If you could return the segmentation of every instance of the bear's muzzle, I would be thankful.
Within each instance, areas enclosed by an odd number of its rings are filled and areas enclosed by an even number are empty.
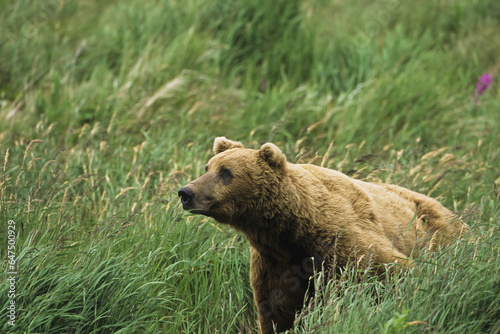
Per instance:
[[[186,187],[182,187],[178,192],[178,196],[180,197],[182,205],[184,210],[188,210],[192,208],[194,203],[194,196],[195,196],[194,192],[190,189]]]

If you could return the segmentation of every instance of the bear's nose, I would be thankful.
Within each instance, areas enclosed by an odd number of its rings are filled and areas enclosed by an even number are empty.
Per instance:
[[[190,189],[186,187],[182,187],[178,192],[178,195],[180,198],[184,209],[188,209],[192,204],[194,196],[194,192]]]

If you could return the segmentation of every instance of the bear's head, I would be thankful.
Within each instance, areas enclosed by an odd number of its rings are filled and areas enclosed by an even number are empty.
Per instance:
[[[247,149],[239,142],[235,142],[223,137],[216,137],[213,148],[215,156],[211,158],[205,167],[206,173],[177,191],[182,203],[183,209],[195,214],[200,214],[212,217],[222,223],[232,224],[239,218],[249,214],[255,214],[264,209],[263,205],[271,196],[275,196],[279,186],[279,180],[286,174],[286,158],[279,148],[271,143],[264,144],[259,150]]]

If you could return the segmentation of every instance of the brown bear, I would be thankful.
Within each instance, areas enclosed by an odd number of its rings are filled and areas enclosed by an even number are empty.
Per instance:
[[[434,250],[439,245],[445,245],[460,235],[467,228],[456,216],[437,201],[424,195],[393,185],[370,183],[350,178],[340,172],[309,164],[293,164],[288,162],[279,148],[271,143],[265,143],[259,150],[245,149],[241,143],[218,137],[214,143],[214,155],[205,167],[206,174],[188,184],[178,191],[184,209],[192,213],[206,215],[221,223],[230,225],[245,235],[251,246],[251,259],[250,278],[259,315],[259,325],[261,333],[283,332],[292,327],[296,314],[303,306],[310,277],[316,271],[335,272],[349,263],[358,267],[385,268],[384,264],[407,262],[410,256],[415,257],[420,250]]]

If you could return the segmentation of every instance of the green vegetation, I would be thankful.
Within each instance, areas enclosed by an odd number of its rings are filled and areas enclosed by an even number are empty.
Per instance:
[[[8,220],[15,221],[17,269],[15,286],[16,328],[8,324],[9,275],[0,275],[0,332],[8,333],[257,333],[256,318],[248,276],[249,245],[241,235],[208,219],[183,213],[176,192],[184,184],[202,173],[215,136],[223,135],[255,148],[269,140],[280,146],[292,162],[311,162],[338,169],[357,178],[398,184],[437,198],[451,209],[464,214],[472,233],[452,247],[419,260],[413,272],[381,282],[347,271],[336,280],[319,286],[324,296],[307,305],[297,321],[296,333],[500,333],[500,133],[500,90],[497,76],[500,65],[500,2],[496,0],[423,1],[416,4],[406,0],[348,1],[251,0],[61,1],[0,1],[0,255],[3,273],[8,272]],[[494,82],[475,105],[473,98],[477,78],[488,71]]]

